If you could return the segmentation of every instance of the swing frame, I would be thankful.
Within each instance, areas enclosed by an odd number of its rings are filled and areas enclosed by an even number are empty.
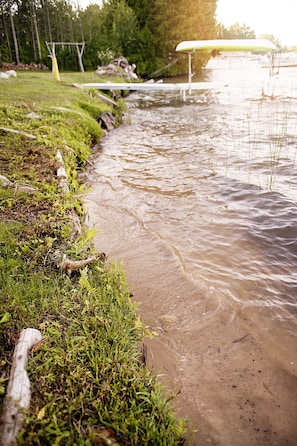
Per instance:
[[[69,46],[76,46],[80,71],[83,72],[85,71],[83,65],[82,58],[85,46],[85,42],[49,42],[45,41],[46,45],[49,52],[49,56],[52,60],[56,60],[56,56],[55,49],[56,45],[60,45],[64,46],[68,45]]]

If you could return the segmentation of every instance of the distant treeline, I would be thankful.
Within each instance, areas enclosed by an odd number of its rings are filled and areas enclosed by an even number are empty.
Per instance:
[[[83,56],[83,63],[86,70],[93,70],[99,65],[105,65],[113,58],[121,55],[127,58],[130,63],[135,63],[139,76],[147,76],[156,73],[174,75],[185,73],[187,66],[187,59],[185,55],[175,53],[175,47],[182,40],[208,39],[232,37],[232,32],[216,22],[215,16],[217,0],[104,0],[101,6],[92,4],[83,10],[79,8],[79,0],[76,5],[69,0],[0,0],[0,65],[5,62],[20,64],[40,63],[50,67],[49,52],[45,42],[85,42],[85,50]],[[60,70],[79,70],[76,46],[64,45],[55,46]],[[195,54],[194,67],[196,72],[206,63],[208,56],[204,54]],[[253,32],[247,27],[238,26],[235,37],[254,37]]]

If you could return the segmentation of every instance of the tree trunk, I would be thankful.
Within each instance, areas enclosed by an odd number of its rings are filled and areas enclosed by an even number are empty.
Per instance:
[[[20,60],[18,42],[16,32],[14,24],[13,16],[11,8],[11,0],[8,0],[8,6],[10,19],[12,32],[14,44],[15,50],[16,65],[20,64]]]
[[[36,47],[35,40],[35,34],[34,30],[33,15],[34,15],[33,10],[33,1],[30,1],[30,20],[32,41],[33,49],[33,53],[34,61],[37,61]]]
[[[37,20],[36,15],[35,0],[32,0],[31,5],[32,3],[32,12],[33,22],[35,34],[37,46],[38,50],[39,62],[42,62],[42,56],[40,40],[39,36]]]
[[[53,39],[52,38],[51,26],[49,10],[48,2],[49,1],[46,0],[42,1],[43,16],[44,24],[44,30],[45,40],[51,42],[52,42]]]

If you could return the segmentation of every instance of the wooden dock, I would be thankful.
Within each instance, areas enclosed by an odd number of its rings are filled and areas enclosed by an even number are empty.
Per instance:
[[[202,82],[180,83],[147,82],[139,83],[138,82],[132,83],[119,83],[107,82],[105,83],[86,83],[82,84],[83,88],[97,89],[103,91],[109,90],[110,91],[115,90],[124,91],[146,91],[150,92],[155,91],[179,91],[182,99],[185,100],[187,91],[190,95],[192,91],[203,91],[213,89],[218,89],[223,87],[217,83],[209,82]]]

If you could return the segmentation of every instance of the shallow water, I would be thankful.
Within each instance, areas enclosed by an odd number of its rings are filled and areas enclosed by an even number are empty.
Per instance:
[[[128,282],[140,307],[141,315],[158,334],[154,342],[148,341],[148,360],[162,375],[163,381],[171,388],[180,392],[177,402],[177,411],[188,415],[198,432],[192,436],[192,444],[241,445],[260,445],[264,444],[297,445],[297,338],[297,179],[296,175],[297,159],[297,68],[285,68],[270,77],[268,69],[261,69],[256,61],[234,57],[210,61],[201,79],[222,82],[222,89],[194,93],[183,103],[175,93],[133,93],[127,99],[128,109],[122,125],[105,137],[92,162],[96,168],[89,173],[93,188],[86,198],[89,215],[89,225],[97,227],[96,245],[112,259],[123,260]]]

